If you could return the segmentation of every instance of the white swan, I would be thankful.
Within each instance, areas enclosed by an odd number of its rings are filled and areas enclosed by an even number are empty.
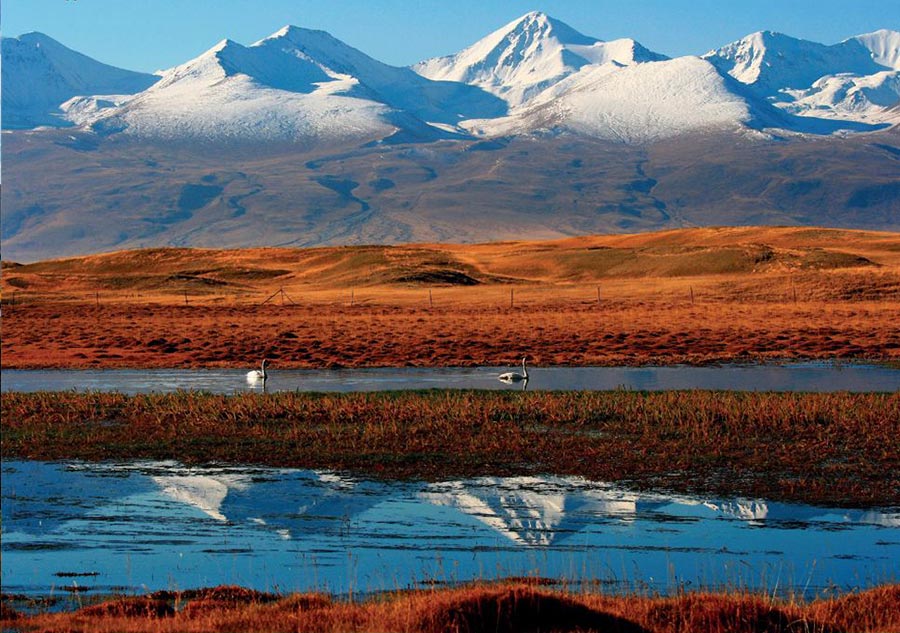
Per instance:
[[[268,360],[264,359],[261,364],[261,369],[248,372],[246,376],[247,383],[251,385],[255,385],[261,382],[264,387],[268,376],[266,369]]]
[[[518,382],[524,380],[528,381],[528,375],[526,367],[526,358],[523,356],[522,363],[522,373],[514,372],[509,372],[501,374],[498,378],[500,381],[508,383]]]

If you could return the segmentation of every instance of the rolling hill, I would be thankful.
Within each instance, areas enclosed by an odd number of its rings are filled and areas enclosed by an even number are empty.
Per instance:
[[[716,276],[765,277],[774,274],[888,268],[892,270],[900,266],[897,235],[888,233],[799,228],[721,227],[638,234],[586,236],[561,240],[472,244],[417,244],[390,246],[240,249],[233,250],[176,248],[134,250],[72,258],[48,260],[25,265],[8,262],[4,264],[3,285],[6,293],[12,290],[28,293],[59,292],[155,292],[176,294],[188,289],[194,294],[276,290],[280,287],[324,290],[383,286],[414,287],[544,284],[559,285],[594,283],[606,280]]]

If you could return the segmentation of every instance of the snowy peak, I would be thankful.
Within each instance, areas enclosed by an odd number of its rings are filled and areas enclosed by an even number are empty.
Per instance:
[[[859,41],[853,39],[830,46],[770,31],[761,31],[708,53],[704,56],[722,72],[766,95],[776,95],[780,90],[807,88],[823,76],[844,73],[866,76],[886,69],[874,61],[872,53]]]
[[[505,114],[506,103],[480,89],[468,85],[428,80],[409,69],[384,64],[322,31],[287,26],[248,47],[226,39],[190,61],[165,71],[159,83],[124,104],[89,101],[66,103],[66,109],[74,121],[103,133],[124,132],[158,138],[244,139],[248,141],[325,142],[369,142],[382,139],[433,140],[462,133],[456,124],[468,118]]]
[[[386,104],[396,109],[405,111],[425,122],[454,126],[461,120],[474,117],[497,116],[506,113],[506,103],[477,87],[426,78],[407,68],[395,67],[379,61],[335,38],[325,31],[307,29],[294,26],[286,26],[255,44],[250,49],[277,50],[298,60],[306,60],[317,65],[330,75],[355,78],[357,86],[354,94]]]
[[[427,60],[413,66],[414,70],[424,76],[435,80],[454,81],[478,86],[503,98],[513,107],[521,105],[537,94],[587,65],[613,63],[623,66],[638,62],[663,60],[664,56],[656,54],[630,39],[605,42],[582,34],[565,23],[538,12],[531,12],[495,31],[457,54]]]
[[[317,82],[324,82],[332,79],[320,66],[303,57],[292,56],[273,48],[247,47],[228,39],[224,39],[196,58],[165,72],[154,90],[162,90],[177,83],[187,81],[203,82],[207,84],[240,75],[245,75],[261,85],[275,89],[306,93],[315,89]]]
[[[886,29],[882,29],[874,32],[860,35],[851,38],[847,41],[856,41],[870,51],[873,60],[878,64],[896,70],[900,70],[900,32]]]
[[[374,59],[323,31],[303,28],[291,25],[287,25],[271,35],[253,44],[251,48],[278,50],[296,57],[310,60],[333,72],[348,75],[357,75],[391,71],[390,69],[398,70]]]
[[[884,112],[900,99],[900,72],[894,69],[900,66],[900,32],[883,30],[854,37],[834,45],[826,45],[768,31],[755,33],[704,56],[722,72],[747,85],[754,94],[764,98],[785,111],[807,117],[873,124],[892,123],[892,118]]]
[[[52,38],[41,33],[33,32],[14,38],[2,38],[2,103],[4,128],[31,128],[41,125],[59,125],[65,123],[60,117],[59,105],[71,98],[80,95],[120,95],[133,94],[149,87],[158,80],[157,76],[129,71],[104,64],[66,47]]]
[[[532,11],[511,22],[494,34],[505,33],[505,37],[514,41],[523,39],[526,45],[539,43],[543,40],[555,40],[563,44],[580,45],[591,45],[598,40],[582,34],[564,22],[555,19],[541,12]]]
[[[608,65],[588,66],[549,89],[539,99],[504,119],[474,122],[474,131],[489,136],[526,134],[569,133],[631,144],[638,144],[702,130],[740,131],[757,117],[754,106],[731,89],[734,81],[721,75],[711,63],[696,57],[683,57],[657,63],[636,64],[623,68],[615,68]]]
[[[357,82],[353,77],[338,76],[297,51],[260,43],[247,47],[226,38],[192,60],[165,71],[157,84],[124,103],[104,108],[89,102],[66,103],[66,108],[73,120],[103,134],[125,133],[147,138],[256,142],[353,143],[383,138],[398,131],[390,110],[384,103],[354,95]]]

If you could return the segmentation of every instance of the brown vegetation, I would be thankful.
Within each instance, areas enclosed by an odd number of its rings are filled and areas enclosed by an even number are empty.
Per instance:
[[[421,590],[380,595],[363,601],[335,600],[316,594],[261,598],[257,593],[231,587],[217,588],[206,593],[242,594],[215,609],[192,607],[210,600],[201,593],[195,597],[178,594],[167,597],[179,609],[163,612],[150,608],[162,600],[156,597],[121,599],[72,613],[35,615],[12,620],[5,612],[3,624],[24,631],[147,633],[241,631],[246,633],[285,631],[346,632],[392,631],[400,633],[479,632],[508,633],[534,631],[563,631],[635,633],[753,633],[900,632],[900,585],[890,585],[855,594],[808,601],[742,593],[686,593],[672,597],[610,596],[587,590],[548,589],[532,583],[505,582],[448,589]],[[146,609],[120,608],[125,603],[149,605]]]
[[[576,238],[553,242],[504,243],[467,246],[439,245],[221,251],[162,249],[123,252],[23,265],[4,264],[2,362],[5,368],[66,367],[189,367],[241,365],[268,356],[280,367],[504,365],[527,351],[536,365],[597,365],[836,358],[898,361],[900,351],[900,237],[894,234],[816,229],[733,228],[684,230],[653,234]]]
[[[333,394],[299,393],[217,395],[188,392],[128,396],[116,393],[2,393],[2,457],[36,459],[175,459],[187,463],[227,462],[353,471],[381,477],[411,477],[439,480],[462,476],[542,473],[583,476],[593,480],[622,482],[635,487],[857,506],[898,504],[900,394],[817,394],[689,391],[659,392],[542,392],[430,391]]]

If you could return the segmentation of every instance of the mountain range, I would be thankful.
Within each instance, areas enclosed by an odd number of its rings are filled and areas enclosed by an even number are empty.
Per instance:
[[[883,29],[829,46],[770,32],[756,33],[704,55],[670,59],[629,38],[602,42],[542,13],[532,11],[457,53],[401,68],[382,63],[322,31],[287,26],[248,46],[225,39],[194,59],[151,76],[103,65],[37,32],[2,40],[3,224],[4,256],[25,259],[147,245],[231,246],[521,238],[723,223],[814,224],[899,229],[897,128],[900,118],[900,33]]]

